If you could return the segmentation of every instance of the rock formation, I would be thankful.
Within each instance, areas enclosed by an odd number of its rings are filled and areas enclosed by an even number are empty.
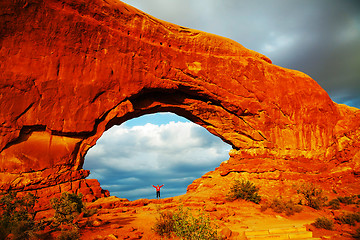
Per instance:
[[[0,190],[32,191],[45,198],[67,190],[83,192],[88,200],[107,195],[95,181],[85,179],[89,173],[82,169],[86,153],[107,129],[144,114],[159,112],[172,112],[184,117],[204,127],[210,132],[233,146],[229,161],[221,165],[217,170],[223,177],[233,172],[255,173],[260,178],[285,181],[303,179],[328,181],[329,188],[359,189],[360,159],[360,110],[334,103],[320,86],[306,74],[274,65],[266,56],[252,51],[229,39],[165,22],[155,18],[117,0],[2,0],[0,7]],[[200,186],[196,182],[188,188],[193,192]]]

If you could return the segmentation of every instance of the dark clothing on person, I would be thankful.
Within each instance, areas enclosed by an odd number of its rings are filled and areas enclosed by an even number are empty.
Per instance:
[[[155,186],[153,185],[154,188],[156,188],[156,197],[157,199],[160,198],[160,188],[164,186],[164,184],[160,186],[159,185]]]

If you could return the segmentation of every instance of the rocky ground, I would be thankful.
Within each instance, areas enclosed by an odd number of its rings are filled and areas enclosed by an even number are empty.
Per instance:
[[[307,230],[313,232],[313,237],[338,240],[345,239],[352,239],[350,234],[357,227],[350,227],[347,225],[336,225],[335,230],[331,231],[318,229],[311,225],[316,219],[322,216],[327,216],[332,217],[334,211],[327,210],[317,211],[308,207],[304,207],[302,212],[289,217],[284,214],[276,213],[269,209],[261,212],[260,205],[242,200],[238,200],[231,202],[221,200],[204,198],[194,195],[185,195],[167,199],[155,200],[150,200],[144,199],[133,201],[128,201],[114,197],[102,198],[88,205],[88,208],[97,208],[98,212],[89,218],[85,218],[78,220],[81,227],[81,239],[162,239],[152,229],[156,221],[159,216],[159,212],[165,210],[176,211],[180,205],[191,209],[192,213],[202,208],[218,226],[218,231],[228,239],[246,239],[245,232],[251,230],[260,230],[280,228],[287,228],[297,226],[306,226]]]
[[[243,200],[228,201],[226,197],[229,191],[232,180],[240,177],[242,174],[231,173],[225,177],[214,171],[206,174],[189,186],[186,194],[176,197],[157,200],[153,199],[141,199],[134,201],[130,201],[113,196],[101,198],[86,205],[88,209],[96,209],[96,213],[90,217],[81,216],[76,220],[80,229],[81,239],[93,240],[108,239],[162,239],[152,230],[161,211],[178,211],[179,207],[190,210],[194,215],[200,210],[206,213],[218,227],[218,232],[228,239],[247,239],[246,235],[248,231],[285,229],[299,227],[305,227],[308,234],[312,234],[312,238],[305,239],[332,239],[337,240],[354,239],[350,236],[360,225],[352,226],[345,224],[336,224],[333,231],[315,228],[312,224],[318,218],[323,216],[333,219],[345,212],[359,212],[359,206],[355,204],[349,205],[341,204],[340,210],[333,210],[328,207],[318,210],[302,205],[302,211],[289,217],[284,213],[277,213],[269,208],[263,211],[262,206],[273,197],[283,195],[287,200],[292,193],[291,199],[297,200],[298,196],[288,188],[281,192],[274,191],[282,191],[274,187],[273,195],[269,195],[269,189],[264,182],[260,185],[265,191],[260,190],[261,202],[257,204]],[[335,196],[328,195],[330,200]],[[49,212],[49,216],[54,213]]]

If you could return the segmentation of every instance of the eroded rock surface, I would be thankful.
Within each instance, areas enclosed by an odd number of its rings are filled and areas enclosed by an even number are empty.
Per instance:
[[[195,122],[234,147],[230,159],[216,170],[224,177],[235,172],[254,174],[267,182],[269,178],[282,181],[304,179],[316,180],[329,179],[332,188],[357,189],[360,171],[360,110],[334,103],[320,86],[306,74],[274,65],[266,56],[252,51],[229,39],[179,26],[159,20],[117,0],[35,0],[21,1],[5,0],[0,2],[0,190],[36,191],[40,195],[45,192],[59,193],[66,188],[81,191],[73,187],[74,183],[89,187],[85,179],[88,174],[82,167],[86,152],[107,129],[135,117],[150,113],[169,111]],[[85,191],[89,198],[108,195],[97,186]],[[199,185],[194,184],[190,189],[195,192]]]

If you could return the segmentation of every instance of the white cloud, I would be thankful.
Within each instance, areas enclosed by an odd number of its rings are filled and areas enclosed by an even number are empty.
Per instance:
[[[228,153],[231,147],[223,142],[219,138],[212,135],[205,129],[191,122],[172,122],[159,125],[148,123],[143,126],[134,126],[130,127],[125,124],[120,126],[115,126],[105,132],[94,147],[90,149],[85,159],[84,169],[91,169],[91,174],[89,178],[95,178],[99,180],[103,188],[108,188],[112,194],[121,194],[117,197],[125,197],[132,199],[147,197],[154,197],[149,193],[141,188],[148,189],[152,193],[152,184],[161,184],[166,183],[167,187],[163,194],[183,194],[186,190],[187,186],[195,179],[200,177],[207,172],[215,169],[223,161],[228,160]]]

